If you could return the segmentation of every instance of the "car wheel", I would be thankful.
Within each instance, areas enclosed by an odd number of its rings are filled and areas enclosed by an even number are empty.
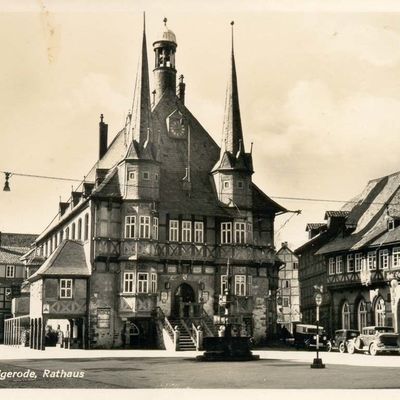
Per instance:
[[[376,345],[373,343],[372,343],[369,348],[369,351],[370,355],[374,356],[377,355],[377,351],[378,353]]]
[[[354,354],[355,350],[355,347],[353,343],[349,343],[347,346],[348,353],[350,354]]]
[[[339,352],[341,353],[345,353],[346,351],[346,346],[344,342],[341,342],[339,345]]]
[[[328,342],[327,345],[326,350],[329,352],[333,351],[332,350],[332,346],[331,342]]]

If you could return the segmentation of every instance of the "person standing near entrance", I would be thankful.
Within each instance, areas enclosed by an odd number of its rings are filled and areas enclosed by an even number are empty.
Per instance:
[[[60,325],[57,326],[57,332],[56,330],[57,336],[57,342],[56,346],[58,347],[62,347],[63,341],[63,333],[60,327]]]

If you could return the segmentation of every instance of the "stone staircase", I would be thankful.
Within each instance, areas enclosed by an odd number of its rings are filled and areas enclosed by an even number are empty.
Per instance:
[[[190,333],[185,325],[184,321],[180,320],[171,320],[170,322],[173,327],[178,326],[179,332],[179,343],[178,347],[179,351],[196,351],[196,347],[195,343],[190,334]]]

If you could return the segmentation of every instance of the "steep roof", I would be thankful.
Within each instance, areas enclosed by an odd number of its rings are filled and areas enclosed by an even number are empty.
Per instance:
[[[0,264],[15,264],[13,265],[23,264],[21,260],[19,259],[30,249],[27,247],[5,246],[1,246],[0,249]]]
[[[83,243],[81,241],[73,240],[63,240],[57,248],[47,259],[43,264],[28,280],[33,281],[48,276],[75,276],[86,277],[91,275],[90,268],[90,264],[85,252]]]
[[[313,230],[319,230],[327,227],[327,224],[325,223],[308,223],[306,226],[306,230],[307,232]]]
[[[319,250],[316,254],[325,254],[346,251],[358,250],[372,243],[379,237],[387,231],[387,216],[397,217],[400,216],[400,171],[393,174],[369,181],[362,193],[347,203],[342,207],[342,211],[348,212],[346,224],[350,224],[356,229],[350,234],[344,236],[342,231],[328,243]]]
[[[16,247],[29,247],[35,240],[37,236],[36,234],[13,233],[0,232],[0,246],[11,247],[15,246]]]

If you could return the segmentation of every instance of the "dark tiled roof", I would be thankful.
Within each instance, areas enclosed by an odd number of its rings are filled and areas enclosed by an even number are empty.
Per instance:
[[[306,226],[306,231],[315,230],[316,230],[327,227],[327,224],[325,223],[308,223]]]
[[[64,240],[37,271],[28,279],[31,281],[39,279],[45,276],[90,276],[90,270],[89,263],[86,256],[83,243],[81,241],[71,240]]]
[[[274,201],[269,197],[260,189],[254,184],[252,186],[253,208],[255,211],[264,212],[270,212],[279,213],[277,212],[283,213],[287,211],[286,209]]]
[[[342,211],[348,211],[349,213],[345,224],[349,224],[356,229],[350,234],[345,236],[341,233],[320,249],[316,254],[325,254],[353,250],[357,250],[376,242],[377,238],[381,238],[387,230],[387,215],[392,216],[400,216],[400,171],[391,175],[369,181],[363,192],[343,206]]]
[[[325,219],[332,218],[332,217],[335,218],[346,218],[349,216],[350,212],[348,211],[326,211],[325,215]]]
[[[4,246],[0,247],[0,264],[23,264],[23,263],[20,259],[29,249],[30,248],[24,247],[17,247]]]
[[[400,242],[400,227],[398,227],[392,230],[383,232],[382,234],[377,237],[374,241],[369,244],[372,246],[381,246],[385,244],[395,243],[396,242]]]
[[[37,236],[38,235],[32,234],[14,233],[10,233],[0,232],[0,246],[9,247],[15,246],[16,247],[29,247],[35,240]]]

